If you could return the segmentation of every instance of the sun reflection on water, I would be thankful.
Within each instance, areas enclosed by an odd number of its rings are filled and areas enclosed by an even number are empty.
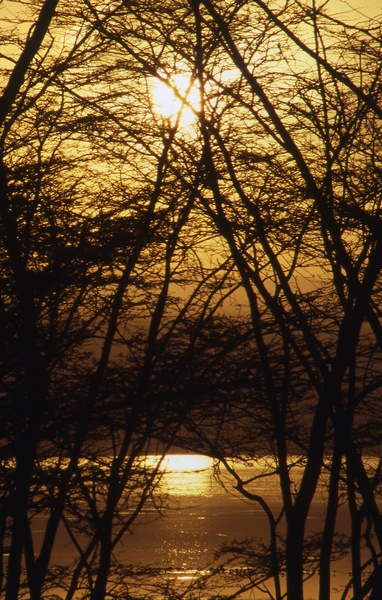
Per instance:
[[[191,454],[177,454],[169,455],[171,454],[165,456],[164,463],[165,467],[169,472],[174,471],[180,471],[184,472],[195,471],[200,471],[212,468],[213,462],[213,458],[201,455]]]
[[[162,465],[163,471],[163,476],[161,484],[164,491],[176,496],[191,496],[208,495],[212,492],[213,476],[213,459],[207,456],[192,454],[169,454],[164,457]],[[154,462],[158,457],[151,456],[146,459]]]

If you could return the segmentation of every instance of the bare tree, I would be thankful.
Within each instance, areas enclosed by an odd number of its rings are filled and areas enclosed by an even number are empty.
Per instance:
[[[381,345],[380,310],[381,230],[380,100],[381,56],[379,22],[353,22],[349,15],[332,15],[329,8],[291,3],[273,9],[261,1],[97,2],[28,2],[30,33],[26,34],[25,16],[16,12],[6,51],[1,108],[1,270],[2,274],[1,317],[3,347],[2,422],[4,503],[1,528],[10,545],[4,586],[7,600],[17,599],[22,585],[33,600],[52,587],[51,559],[59,527],[64,526],[78,553],[64,586],[69,599],[82,584],[92,599],[103,599],[111,588],[111,574],[124,572],[115,562],[115,548],[145,502],[153,498],[161,460],[150,471],[139,462],[154,440],[160,440],[162,454],[175,442],[212,454],[229,472],[238,491],[264,508],[270,525],[263,565],[248,584],[254,588],[272,580],[274,597],[302,600],[305,571],[320,571],[320,600],[329,599],[331,559],[341,556],[346,543],[337,537],[339,505],[344,502],[350,511],[354,598],[378,597],[382,535],[379,505],[380,466],[373,468],[366,458],[378,449]],[[283,507],[276,515],[256,491],[256,480],[242,481],[229,459],[272,457],[265,474],[278,475]],[[311,541],[305,528],[321,477],[325,479],[326,514],[322,532]],[[47,529],[37,553],[31,530],[34,516],[47,512]],[[158,106],[154,86],[167,90],[170,109]],[[244,560],[256,559],[259,549],[237,545]],[[288,587],[282,589],[280,574],[286,571]],[[285,526],[285,540],[277,536]]]
[[[330,559],[333,546],[342,463],[344,459],[357,495],[380,543],[380,514],[376,503],[374,474],[368,475],[363,457],[367,444],[358,439],[358,424],[369,410],[371,418],[378,418],[371,407],[380,392],[380,335],[379,320],[381,253],[379,155],[380,127],[380,44],[377,34],[378,24],[352,25],[326,14],[323,8],[294,5],[274,12],[262,2],[218,5],[207,1],[193,4],[198,41],[198,85],[205,91],[215,65],[205,53],[209,39],[220,37],[223,68],[235,73],[230,83],[220,82],[221,94],[230,101],[210,104],[207,93],[200,120],[203,137],[206,185],[200,196],[205,210],[228,245],[248,298],[260,370],[265,392],[264,414],[269,412],[287,529],[285,547],[288,598],[303,598],[304,546],[307,517],[323,466],[330,456],[327,511],[320,560],[320,598],[330,598]],[[360,585],[361,560],[356,531],[357,512],[353,511],[355,571],[354,593],[359,597],[381,593],[374,573],[362,589]],[[303,476],[295,491],[292,487],[290,457],[297,447],[304,460]],[[302,381],[303,398],[292,381]],[[309,414],[304,408],[304,398],[309,398]],[[276,584],[275,598],[282,595]]]
[[[103,598],[113,584],[114,550],[146,501],[153,499],[162,458],[172,443],[187,408],[177,411],[151,390],[154,371],[179,322],[206,309],[201,297],[209,297],[211,277],[226,279],[226,274],[207,265],[199,271],[205,240],[213,234],[196,215],[191,225],[189,218],[197,196],[190,182],[200,178],[199,160],[185,164],[178,158],[178,178],[167,168],[173,155],[191,155],[192,144],[179,135],[180,121],[176,114],[170,128],[153,111],[153,99],[149,91],[155,67],[106,34],[101,22],[115,19],[114,8],[98,21],[89,3],[45,2],[42,7],[33,2],[7,22],[11,31],[3,73],[1,156],[1,270],[3,283],[1,295],[2,359],[2,541],[8,554],[1,583],[7,600],[28,596],[34,599],[60,586],[70,599],[84,582],[90,598]],[[72,541],[76,562],[61,581],[52,561],[63,526]],[[38,543],[33,534],[37,518],[47,520],[43,539]],[[158,461],[150,467],[143,464],[145,455],[157,447]],[[155,439],[161,439],[161,446],[152,446]],[[220,300],[209,301],[219,307]]]

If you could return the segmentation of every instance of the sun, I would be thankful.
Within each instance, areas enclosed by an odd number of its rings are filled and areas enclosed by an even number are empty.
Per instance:
[[[167,454],[164,460],[165,468],[170,472],[174,472],[178,471],[183,472],[202,471],[211,468],[213,464],[213,459],[209,457],[203,455],[193,454]]]
[[[183,125],[188,125],[194,123],[199,112],[201,103],[199,87],[196,81],[189,75],[181,73],[176,73],[170,77],[156,78],[152,80],[151,88],[152,106],[154,113],[173,123],[177,121]]]

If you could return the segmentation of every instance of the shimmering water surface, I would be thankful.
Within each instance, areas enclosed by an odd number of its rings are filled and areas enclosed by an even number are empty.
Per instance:
[[[212,459],[203,456],[181,455],[174,455],[167,458],[166,473],[162,482],[162,488],[168,495],[169,504],[160,520],[149,510],[144,511],[132,530],[131,541],[126,541],[125,549],[127,559],[147,561],[157,564],[191,568],[200,568],[212,559],[214,553],[222,542],[241,537],[266,537],[268,533],[267,522],[259,506],[244,499],[234,489],[232,480],[227,477],[223,479],[226,489],[219,483],[214,475]],[[259,480],[256,489],[257,493],[263,493],[271,506],[280,506],[280,499],[275,479],[272,483],[268,480]]]
[[[138,562],[178,570],[180,577],[185,577],[204,568],[213,558],[214,554],[222,543],[249,538],[267,542],[269,538],[269,528],[265,514],[258,504],[245,499],[235,490],[233,479],[222,471],[219,482],[214,474],[213,463],[210,458],[197,455],[175,455],[167,457],[166,472],[162,482],[162,489],[169,493],[169,507],[165,510],[163,518],[159,519],[149,510],[143,511],[129,536],[124,541],[123,551],[127,561]],[[251,491],[263,496],[276,516],[281,508],[281,497],[276,476],[267,476],[256,480],[251,486]],[[308,523],[311,531],[321,530],[324,516],[323,490],[319,490],[313,503]],[[348,580],[350,569],[350,560],[344,559],[333,567],[333,586],[340,590]],[[250,467],[237,465],[236,469],[243,479],[262,474],[267,471],[267,459]],[[312,578],[306,585],[307,597],[317,597],[317,581]],[[344,512],[340,513],[341,525],[344,529],[348,529],[348,518]],[[253,596],[253,592],[245,598],[259,598],[259,591]],[[294,479],[297,484],[300,472],[297,468]],[[340,597],[333,588],[333,599]],[[284,531],[281,524],[280,531]]]
[[[184,455],[178,454],[165,457],[165,471],[159,489],[167,495],[167,504],[162,517],[158,517],[157,511],[149,505],[144,509],[131,529],[123,538],[123,542],[118,552],[118,558],[127,564],[151,566],[172,572],[178,580],[194,578],[213,560],[214,554],[223,542],[250,538],[267,543],[269,538],[268,524],[264,513],[258,504],[245,499],[235,490],[233,479],[222,471],[219,483],[211,459],[200,455]],[[276,516],[281,508],[281,499],[276,476],[261,477],[251,484],[251,492],[262,495]],[[316,531],[322,528],[324,514],[323,489],[318,491],[313,503],[308,523],[311,531]],[[350,562],[345,559],[333,566],[334,572],[333,583],[339,590],[349,578]],[[235,467],[244,480],[267,471],[267,460],[249,466]],[[55,554],[57,562],[66,563],[71,548],[63,542]],[[306,586],[307,598],[317,598],[317,584],[313,577]],[[340,511],[341,528],[348,529],[348,519],[346,513]],[[157,464],[158,456],[147,457],[147,463]],[[244,598],[261,598],[261,594],[250,592]],[[300,470],[296,469],[294,479],[297,484]],[[333,591],[332,600],[340,598],[340,594]]]

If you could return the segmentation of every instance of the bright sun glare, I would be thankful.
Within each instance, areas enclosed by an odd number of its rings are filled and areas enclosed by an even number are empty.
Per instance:
[[[196,471],[203,470],[207,469],[211,467],[213,463],[212,459],[206,456],[201,455],[185,454],[179,454],[169,455],[171,454],[165,456],[164,463],[165,468],[169,471]]]
[[[168,79],[168,83],[158,79],[153,79],[151,89],[153,106],[153,110],[159,115],[174,122],[179,117],[182,126],[192,124],[195,120],[195,112],[200,111],[200,95],[196,81],[192,82],[190,76],[178,73]]]

